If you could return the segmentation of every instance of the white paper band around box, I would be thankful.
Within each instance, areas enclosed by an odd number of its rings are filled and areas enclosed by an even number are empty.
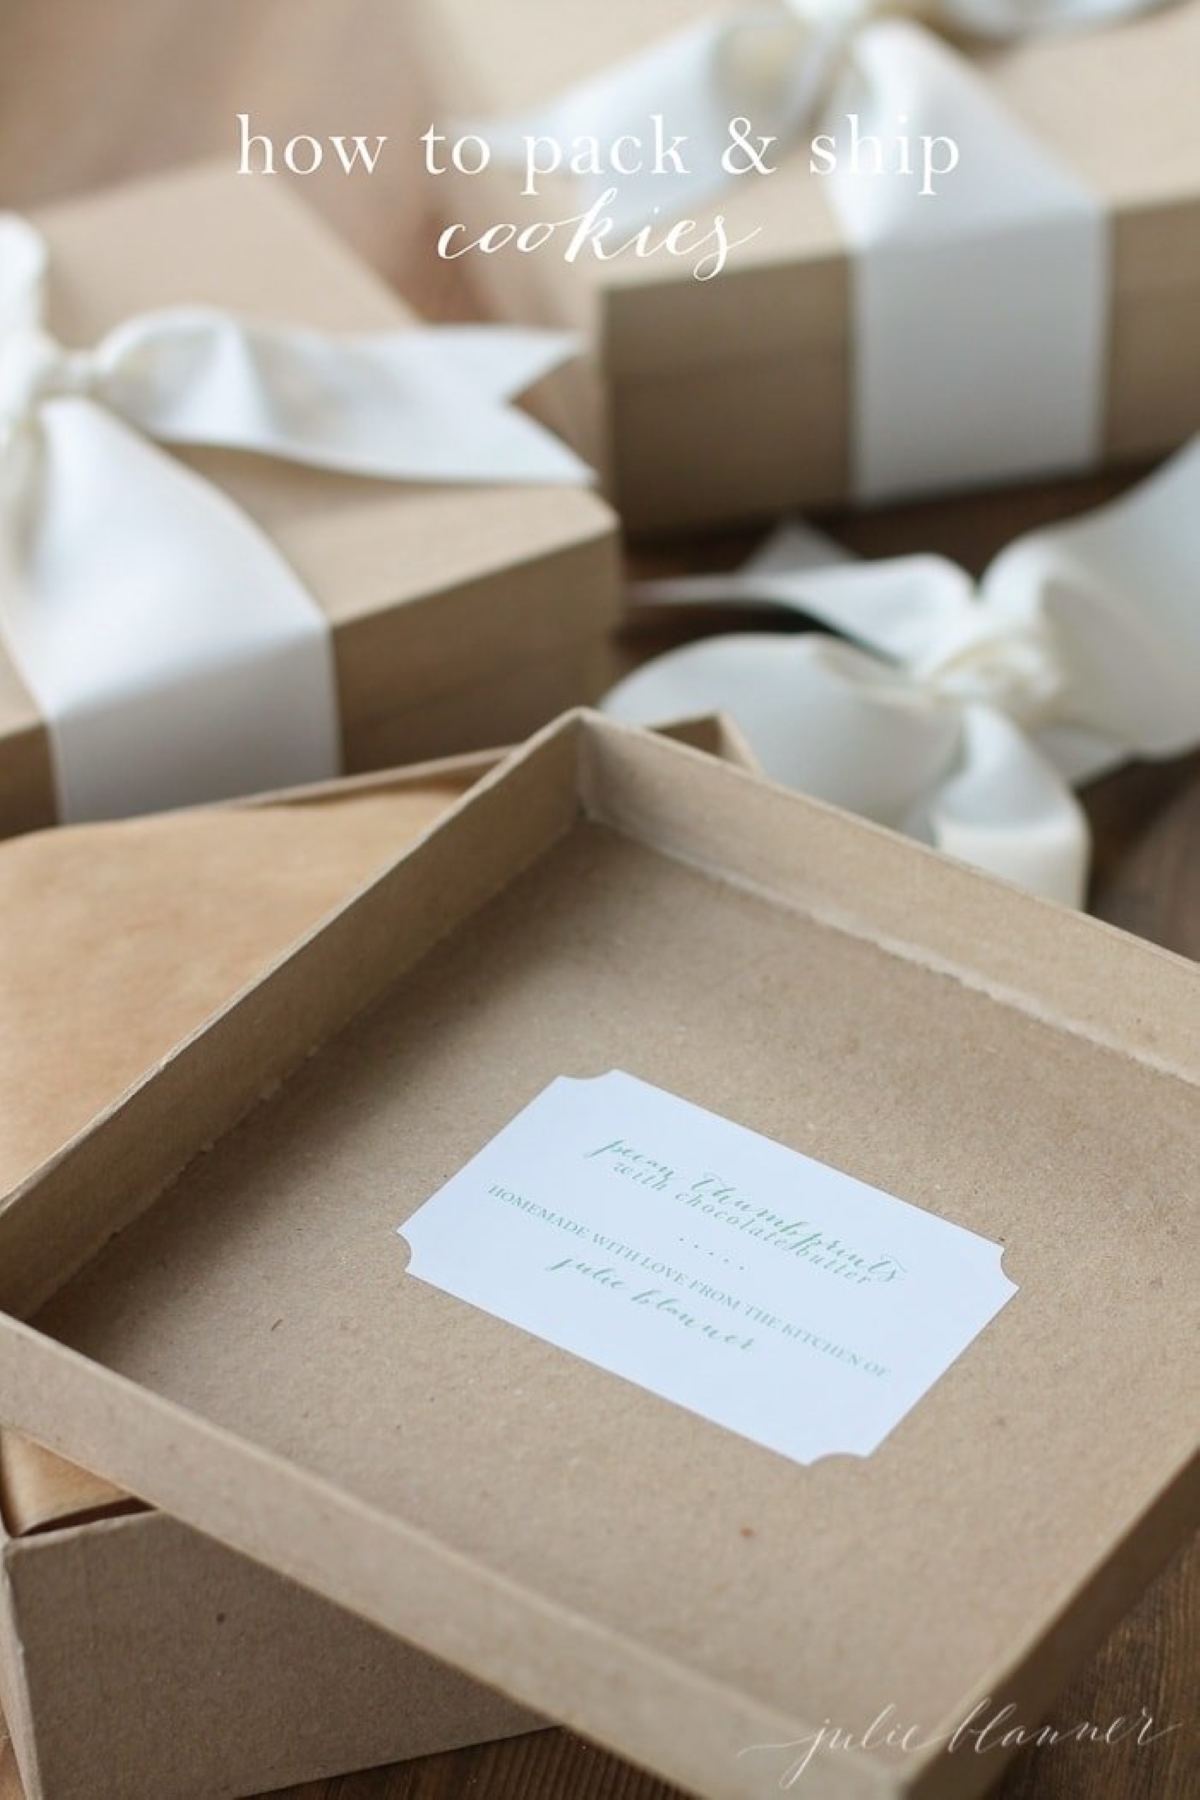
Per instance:
[[[784,0],[780,4],[709,18],[488,132],[500,159],[514,163],[527,135],[606,142],[640,135],[656,113],[693,148],[686,173],[665,167],[629,177],[582,177],[591,200],[615,186],[608,208],[621,229],[676,216],[735,185],[720,163],[733,117],[751,121],[753,133],[786,144],[807,127],[825,133],[855,113],[862,136],[887,141],[901,119],[909,142],[946,137],[958,145],[958,164],[930,194],[911,177],[855,172],[840,160],[828,177],[829,195],[851,253],[851,492],[868,502],[1087,466],[1099,458],[1105,409],[1111,297],[1109,224],[1103,200],[998,104],[966,60],[915,21],[879,18],[880,5]],[[1053,0],[1030,9],[1013,0],[941,0],[936,19],[961,31],[1003,38],[1126,17],[1147,10],[1147,0]]]
[[[206,308],[175,308],[130,319],[89,352],[66,350],[45,331],[46,244],[26,220],[0,214],[0,627],[49,727],[62,821],[111,817],[329,778],[341,772],[340,730],[331,629],[318,604],[260,528],[217,490],[157,445],[215,445],[366,478],[437,483],[584,483],[591,473],[562,443],[508,402],[575,352],[574,340],[562,333],[449,326],[347,338],[247,321]]]

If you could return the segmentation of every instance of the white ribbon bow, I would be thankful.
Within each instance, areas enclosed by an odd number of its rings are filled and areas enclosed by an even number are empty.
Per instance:
[[[815,124],[837,155],[811,164],[822,180],[851,256],[850,490],[860,500],[880,500],[1083,468],[1097,461],[1103,442],[1111,280],[1108,207],[1060,157],[1006,110],[967,60],[916,20],[999,39],[1132,18],[1160,0],[887,0],[783,0],[710,16],[488,132],[497,159],[520,167],[531,139],[546,137],[564,147],[564,168],[575,143],[593,138],[608,146],[648,139],[656,115],[666,135],[686,139],[683,171],[649,156],[630,177],[588,171],[581,179],[587,196],[622,232],[679,215],[764,177],[722,167],[733,119],[749,122],[752,136],[777,139],[769,160]],[[959,161],[931,193],[912,170],[916,144],[954,143]],[[877,144],[857,169],[847,147],[853,117],[857,142]],[[909,173],[899,163],[899,134],[908,142]]]
[[[658,168],[649,158],[635,174],[589,172],[580,177],[594,197],[615,182],[618,190],[609,204],[623,227],[644,223],[661,210],[673,214],[738,184],[739,176],[720,165],[732,117],[749,118],[754,134],[784,145],[812,125],[825,106],[834,78],[847,64],[856,65],[860,82],[870,82],[877,72],[863,53],[876,28],[904,23],[906,36],[889,38],[890,48],[903,59],[914,32],[926,25],[948,33],[1001,41],[1099,26],[1154,10],[1170,0],[780,0],[714,12],[517,116],[492,123],[487,133],[491,150],[505,161],[524,162],[526,138],[547,136],[568,145],[577,137],[596,136],[602,144],[643,138],[648,120],[662,114],[667,137],[685,139],[684,170],[669,158]]]
[[[340,769],[340,737],[331,631],[315,601],[260,529],[223,494],[154,444],[220,446],[359,476],[416,482],[581,483],[591,474],[565,445],[508,402],[576,351],[566,333],[450,326],[348,338],[257,323],[199,307],[165,310],[130,319],[90,351],[68,350],[45,330],[47,246],[31,224],[0,214],[0,626],[50,728],[62,819],[103,818],[331,776]]]
[[[821,634],[736,633],[700,641],[652,661],[616,686],[603,705],[614,717],[649,725],[720,708],[734,715],[771,778],[932,843],[952,854],[1069,906],[1083,904],[1089,857],[1088,823],[1070,789],[1133,757],[1172,757],[1200,743],[1200,442],[1199,438],[1135,491],[1085,518],[1017,540],[994,561],[977,587],[957,565],[929,555],[857,564],[804,526],[784,527],[744,569],[733,574],[644,584],[635,595],[651,603],[776,605],[822,622],[855,641],[852,645]]]

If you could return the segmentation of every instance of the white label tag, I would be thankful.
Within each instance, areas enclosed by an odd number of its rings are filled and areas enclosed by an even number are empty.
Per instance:
[[[802,1464],[832,1453],[870,1454],[1018,1290],[1001,1269],[1001,1246],[628,1075],[614,1072],[588,1081],[559,1077],[398,1230],[411,1247],[410,1275]]]

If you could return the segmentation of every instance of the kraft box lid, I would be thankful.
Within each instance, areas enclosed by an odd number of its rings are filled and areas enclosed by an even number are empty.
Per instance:
[[[1200,970],[1105,927],[1017,893],[909,843],[677,746],[581,714],[550,727],[11,1198],[0,1214],[0,1409],[29,1434],[366,1617],[703,1795],[749,1800],[779,1783],[750,1747],[793,1745],[827,1719],[860,1729],[891,1704],[930,1747],[819,1754],[805,1779],[826,1800],[978,1792],[996,1763],[946,1757],[939,1740],[984,1697],[1002,1695],[1031,1719],[1181,1537],[1196,1506],[1195,1292]],[[619,1067],[999,1243],[1018,1295],[873,1453],[794,1464],[410,1276],[396,1229],[556,1075],[595,1075]]]

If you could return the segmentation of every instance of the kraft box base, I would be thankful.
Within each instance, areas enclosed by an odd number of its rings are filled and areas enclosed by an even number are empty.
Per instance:
[[[21,1758],[22,1794],[30,1800],[226,1800],[537,1729],[539,1721],[509,1701],[161,1513],[134,1512],[10,1539],[0,1536],[8,1679],[0,1687],[17,1744],[36,1736],[38,1759]],[[38,1699],[37,1723],[22,1713],[20,1695],[32,1688]]]
[[[1028,898],[907,842],[655,738],[577,714],[544,733],[12,1198],[0,1218],[0,1406],[32,1435],[331,1599],[704,1796],[750,1800],[764,1789],[750,1746],[794,1743],[826,1718],[864,1726],[889,1703],[933,1742],[923,1754],[819,1755],[806,1780],[821,1800],[977,1793],[997,1765],[950,1760],[936,1742],[988,1695],[1034,1718],[1182,1537],[1197,1506],[1194,1270],[1199,970],[1103,926]],[[794,1465],[406,1276],[395,1229],[553,1077],[623,1068],[1000,1243],[1019,1295],[873,1455]]]

